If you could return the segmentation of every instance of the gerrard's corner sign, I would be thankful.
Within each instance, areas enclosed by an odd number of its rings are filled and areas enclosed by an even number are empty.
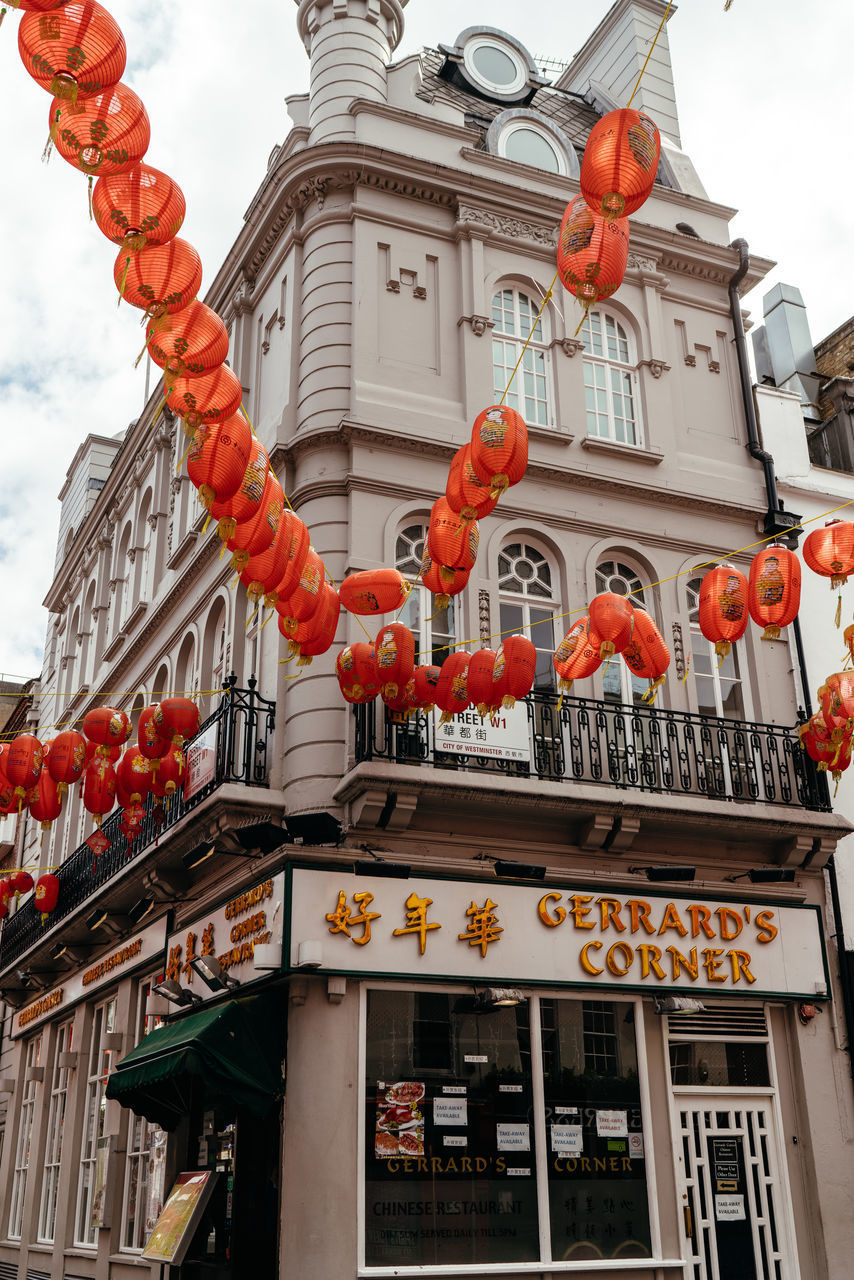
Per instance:
[[[377,879],[328,870],[292,869],[290,966],[297,967],[301,942],[321,943],[321,969],[360,975],[460,978],[470,982],[507,982],[639,989],[654,992],[729,993],[814,998],[827,992],[827,968],[818,908],[760,901],[601,892],[588,888],[516,885],[492,881],[464,881],[414,875],[407,881]]]

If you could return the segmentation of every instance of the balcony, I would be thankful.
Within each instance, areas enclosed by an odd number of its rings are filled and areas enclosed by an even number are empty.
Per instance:
[[[104,821],[102,830],[112,844],[97,860],[85,842],[66,859],[56,872],[60,884],[57,905],[44,926],[31,896],[15,914],[5,919],[0,937],[0,970],[5,970],[62,921],[101,895],[128,866],[140,860],[172,829],[227,782],[250,787],[268,787],[268,754],[275,726],[275,703],[257,694],[254,677],[249,680],[247,689],[236,688],[236,675],[230,675],[219,707],[210,715],[184,749],[189,752],[194,744],[209,743],[214,753],[207,780],[187,799],[181,788],[163,802],[148,795],[141,830],[130,843],[119,829],[125,810],[117,810]]]

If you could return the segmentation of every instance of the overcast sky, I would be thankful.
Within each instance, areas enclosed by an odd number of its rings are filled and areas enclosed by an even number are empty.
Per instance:
[[[0,636],[0,673],[28,676],[40,671],[46,621],[41,602],[51,582],[59,509],[57,497],[75,448],[89,431],[114,435],[139,414],[143,401],[143,366],[132,368],[143,341],[137,310],[117,306],[111,268],[116,251],[87,218],[86,179],[55,155],[47,166],[39,160],[48,134],[49,96],[25,74],[17,52],[18,14],[10,10],[0,31],[2,198],[0,205],[0,595],[4,616]],[[668,25],[683,143],[711,198],[740,209],[731,230],[780,266],[746,303],[761,320],[761,296],[778,278],[799,286],[806,300],[814,341],[831,332],[854,312],[851,284],[852,194],[849,70],[851,9],[844,0],[809,7],[800,0],[738,0],[724,13],[724,0],[683,0]],[[124,31],[130,55],[125,79],[143,99],[152,121],[152,141],[146,159],[178,180],[187,198],[188,215],[182,232],[200,251],[208,284],[236,235],[274,144],[288,131],[284,97],[308,89],[308,62],[296,32],[294,0],[111,1],[108,6]],[[542,0],[526,7],[516,0],[409,0],[400,57],[426,44],[452,43],[463,26],[480,24],[507,29],[535,55],[569,60],[610,6],[609,0]]]

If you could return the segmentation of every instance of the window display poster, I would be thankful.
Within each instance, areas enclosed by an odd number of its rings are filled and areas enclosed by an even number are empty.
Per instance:
[[[93,1228],[102,1228],[108,1226],[106,1206],[109,1158],[113,1140],[109,1135],[98,1139],[93,1193],[90,1224]]]
[[[167,1133],[155,1125],[149,1131],[148,1175],[146,1187],[145,1226],[145,1240],[149,1237],[162,1211],[165,1197]]]
[[[610,1110],[597,1110],[596,1119],[597,1135],[601,1137],[623,1137],[628,1134],[627,1115],[626,1111]]]
[[[433,1123],[438,1126],[467,1126],[467,1101],[465,1097],[453,1097],[442,1096],[433,1098]]]
[[[424,1115],[422,1106],[426,1090],[422,1082],[402,1081],[388,1085],[384,1082],[378,1082],[375,1140],[375,1155],[382,1160],[398,1156],[424,1156]],[[455,1101],[465,1109],[465,1099]]]
[[[550,1126],[551,1136],[551,1149],[556,1154],[568,1156],[578,1156],[583,1154],[583,1130],[581,1125],[553,1124]]]
[[[212,1193],[218,1174],[210,1171],[197,1172],[184,1172],[179,1174],[162,1211],[142,1252],[144,1258],[181,1265],[193,1236]]]

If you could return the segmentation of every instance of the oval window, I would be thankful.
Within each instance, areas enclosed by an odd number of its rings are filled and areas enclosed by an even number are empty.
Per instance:
[[[539,132],[529,128],[520,127],[508,131],[503,140],[502,151],[506,158],[552,172],[558,173],[563,170],[556,150],[546,138]]]
[[[482,44],[474,49],[471,56],[473,65],[483,78],[495,85],[504,87],[514,84],[519,74],[517,66],[513,59],[505,52],[492,44]]]

